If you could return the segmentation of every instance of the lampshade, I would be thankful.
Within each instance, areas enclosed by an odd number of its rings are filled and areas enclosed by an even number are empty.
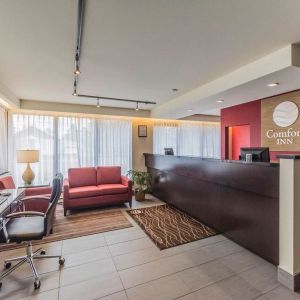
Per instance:
[[[39,150],[17,150],[17,163],[34,163],[39,161]]]

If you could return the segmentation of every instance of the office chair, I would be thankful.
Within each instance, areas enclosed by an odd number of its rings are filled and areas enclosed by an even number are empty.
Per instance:
[[[6,270],[3,274],[0,275],[0,281],[13,271],[26,262],[30,264],[34,277],[34,288],[39,289],[41,285],[34,263],[33,259],[59,258],[59,264],[64,266],[65,259],[60,255],[46,255],[46,252],[40,248],[34,252],[32,249],[32,240],[40,240],[52,231],[56,206],[61,194],[62,188],[60,176],[56,176],[53,180],[52,191],[48,208],[45,213],[30,211],[18,212],[7,215],[2,221],[4,234],[7,242],[17,242],[15,243],[27,242],[26,251],[26,255],[24,256],[8,259],[4,262]],[[12,262],[17,262],[17,264],[12,267]],[[0,282],[0,289],[3,284]]]

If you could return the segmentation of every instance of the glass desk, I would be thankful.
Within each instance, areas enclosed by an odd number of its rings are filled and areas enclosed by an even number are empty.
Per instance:
[[[21,183],[18,187],[19,189],[30,188],[42,187],[46,187],[50,185],[50,183],[49,182],[35,181],[30,184]]]
[[[23,191],[19,191],[16,189],[8,189],[4,190],[0,190],[0,218],[2,218],[11,213],[21,211],[23,210],[22,203],[23,202],[19,201],[20,199],[24,197],[24,189]],[[2,223],[0,220],[0,242],[5,242],[3,235],[2,228]]]
[[[19,192],[17,189],[8,189],[4,190],[0,190],[0,217],[2,217],[12,212],[16,211],[16,208],[13,206],[19,206],[20,204],[18,200],[22,198],[24,195],[24,191]]]

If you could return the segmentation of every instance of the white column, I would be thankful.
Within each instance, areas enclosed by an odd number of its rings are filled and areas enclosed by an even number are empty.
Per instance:
[[[280,155],[280,188],[279,211],[279,255],[278,278],[279,282],[280,282],[292,290],[296,290],[300,288],[300,210],[300,155]]]

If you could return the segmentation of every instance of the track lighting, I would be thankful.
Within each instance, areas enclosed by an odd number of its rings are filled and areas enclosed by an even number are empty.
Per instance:
[[[79,75],[81,72],[77,63],[76,64],[76,68],[74,72],[75,75]]]
[[[81,74],[80,67],[79,69],[80,64],[80,60],[82,39],[84,14],[85,9],[85,5],[87,1],[83,0],[78,0],[77,23],[76,47],[75,54],[75,59],[74,63],[75,65],[74,75],[73,96],[86,98],[97,99],[97,104],[96,102],[97,107],[101,107],[99,101],[100,99],[124,102],[128,102],[133,104],[136,103],[136,111],[140,110],[139,109],[138,104],[142,103],[146,105],[152,104],[156,104],[156,102],[150,101],[145,101],[133,99],[128,99],[112,97],[107,97],[96,95],[80,94],[76,92],[79,85],[79,74]]]

